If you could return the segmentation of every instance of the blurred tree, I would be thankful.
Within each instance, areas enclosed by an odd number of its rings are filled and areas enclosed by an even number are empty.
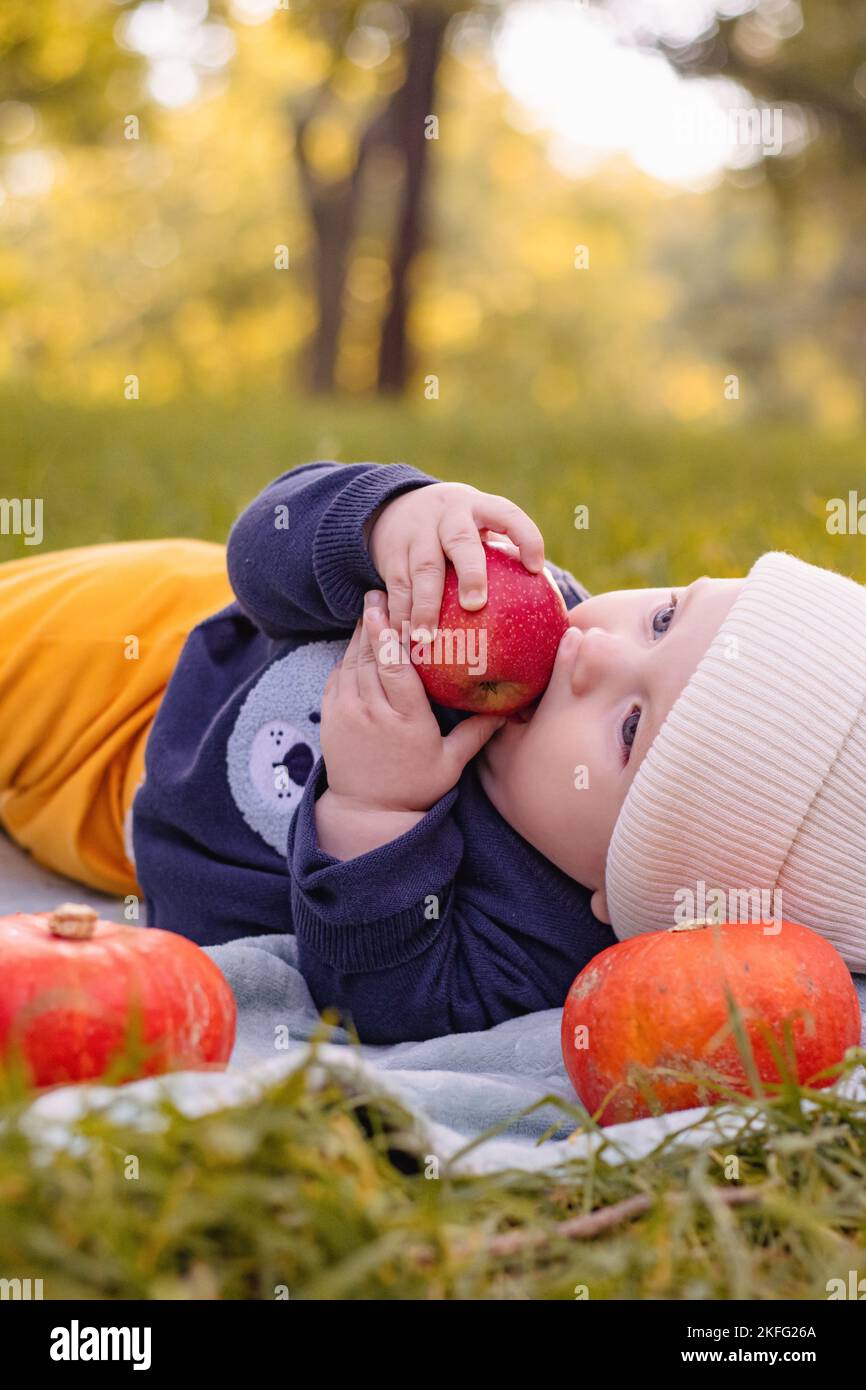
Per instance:
[[[404,0],[292,0],[288,12],[249,0],[194,0],[9,0],[0,10],[0,377],[58,397],[119,400],[126,373],[140,374],[143,400],[270,390],[309,373],[317,345],[319,381],[352,396],[401,387],[423,413],[427,374],[440,377],[442,413],[515,398],[555,415],[573,410],[656,411],[682,419],[730,419],[747,411],[845,426],[860,418],[866,369],[866,247],[860,231],[866,212],[866,177],[830,114],[820,116],[820,133],[781,156],[746,164],[701,193],[661,187],[620,159],[580,176],[556,162],[546,130],[535,128],[498,81],[488,36],[504,1],[427,7]],[[822,12],[806,12],[814,29],[800,59],[823,73]],[[410,46],[411,25],[429,14],[437,41]],[[722,393],[728,372],[742,373],[742,397],[733,405]],[[591,272],[574,267],[577,242],[592,247]],[[158,45],[172,13],[179,17],[171,51]],[[421,141],[431,115],[441,120],[441,140]],[[128,112],[140,117],[140,139],[126,136]],[[826,41],[840,65],[839,34],[831,24]]]
[[[811,365],[792,368],[802,387],[815,383],[814,350],[792,344],[813,334],[815,321],[824,319],[825,341],[833,345],[838,359],[866,382],[866,244],[861,233],[866,210],[866,3],[862,0],[753,0],[709,16],[704,33],[676,42],[643,24],[635,36],[661,50],[671,64],[687,77],[723,77],[738,85],[743,108],[754,102],[781,115],[782,158],[765,158],[758,182],[765,183],[775,202],[775,275],[732,296],[730,282],[718,287],[720,294],[694,296],[693,314],[730,322],[732,310],[738,310],[737,355],[741,362],[765,368],[771,356]],[[832,208],[832,231],[826,224],[826,209]],[[835,245],[829,256],[828,237]],[[822,235],[815,223],[825,223]]]
[[[114,36],[118,9],[102,0],[4,0],[0,8],[0,102],[38,109],[54,137],[68,143],[99,142],[117,114],[110,101],[111,82],[116,73],[141,67],[140,57],[118,48]]]
[[[311,384],[316,392],[334,390],[346,277],[362,198],[379,196],[375,184],[366,179],[376,148],[392,152],[399,171],[400,191],[392,216],[389,303],[381,330],[376,383],[381,393],[402,393],[410,372],[407,329],[410,267],[424,242],[425,195],[429,168],[430,119],[435,117],[436,76],[449,20],[468,5],[460,0],[403,0],[399,3],[364,4],[356,0],[324,0],[313,8],[302,4],[299,17],[325,36],[332,58],[327,76],[300,108],[292,111],[302,186],[316,239],[315,270],[319,315],[311,359]],[[383,50],[395,60],[386,66],[353,142],[354,153],[345,171],[329,177],[330,169],[318,174],[309,151],[310,131],[346,106],[341,95],[346,83],[346,64],[380,65]]]
[[[391,286],[389,309],[383,325],[379,357],[378,386],[382,393],[402,393],[406,387],[410,368],[407,345],[408,279],[413,262],[423,242],[424,191],[426,185],[430,131],[426,127],[428,121],[438,120],[434,112],[434,95],[436,76],[448,15],[443,8],[418,8],[410,14],[404,82],[395,93],[389,108],[392,143],[401,156],[404,184],[400,210],[395,229],[391,259]]]
[[[819,130],[842,156],[866,166],[866,4],[861,0],[757,0],[740,15],[716,15],[702,35],[677,45],[660,35],[655,41],[672,64],[688,75],[729,77],[763,101],[801,107],[814,119]]]
[[[390,153],[389,178],[396,172],[398,187],[391,197],[388,306],[381,327],[376,383],[383,393],[402,393],[410,370],[407,330],[411,265],[424,242],[425,198],[429,166],[428,118],[434,116],[435,84],[445,31],[452,16],[468,6],[459,0],[293,0],[288,23],[324,41],[329,57],[326,71],[311,91],[293,92],[287,99],[301,188],[314,237],[312,260],[318,314],[309,361],[309,382],[315,391],[333,391],[345,309],[345,288],[363,203],[383,198],[376,174],[384,166],[371,158],[377,151]],[[99,143],[118,118],[110,93],[118,90],[117,73],[142,67],[142,56],[116,40],[119,7],[102,0],[5,0],[0,15],[0,101],[37,107],[55,139],[64,144]],[[213,0],[211,14],[232,17],[228,0]],[[359,100],[356,80],[359,70],[373,76]],[[495,11],[499,0],[475,0],[477,8]],[[7,105],[5,119],[11,123],[15,112]],[[124,20],[137,8],[124,9]]]

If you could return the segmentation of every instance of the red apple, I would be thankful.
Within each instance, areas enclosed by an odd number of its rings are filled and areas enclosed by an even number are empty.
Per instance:
[[[511,714],[531,704],[548,685],[560,640],[568,625],[565,602],[549,571],[529,572],[519,559],[496,545],[486,543],[488,600],[482,608],[470,612],[459,605],[457,574],[451,562],[447,563],[439,621],[431,644],[413,644],[413,659],[430,699],[443,706],[480,713]]]

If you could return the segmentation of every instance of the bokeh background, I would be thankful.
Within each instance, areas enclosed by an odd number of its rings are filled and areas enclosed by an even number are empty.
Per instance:
[[[827,502],[866,485],[866,223],[866,3],[859,0],[368,0],[4,0],[0,12],[0,497],[44,499],[44,548],[168,534],[223,538],[234,515],[270,477],[312,457],[401,461],[512,496],[540,521],[550,553],[595,589],[743,572],[758,552],[777,545],[866,579],[863,536],[828,532]],[[0,558],[34,553],[21,536],[0,533]]]

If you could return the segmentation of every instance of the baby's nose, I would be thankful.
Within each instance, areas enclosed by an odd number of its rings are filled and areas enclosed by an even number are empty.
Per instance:
[[[615,666],[617,658],[617,641],[606,629],[596,626],[581,630],[581,639],[576,645],[575,659],[572,674],[572,688],[575,694],[584,693]]]

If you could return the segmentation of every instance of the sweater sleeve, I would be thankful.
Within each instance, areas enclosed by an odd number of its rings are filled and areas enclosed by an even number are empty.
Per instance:
[[[319,1010],[335,1007],[352,1021],[364,1043],[388,1043],[486,1029],[510,1017],[562,1005],[570,983],[588,958],[614,941],[612,933],[592,916],[588,892],[542,861],[493,812],[471,771],[405,835],[351,861],[336,861],[321,850],[317,843],[314,814],[316,798],[326,789],[326,774],[321,761],[310,778],[290,829],[288,845],[293,919],[301,969]],[[468,854],[456,809],[458,797],[468,795],[485,802],[462,819],[473,826],[472,854]],[[518,873],[514,862],[522,856],[538,859],[537,873]],[[504,848],[502,835],[513,842]]]
[[[550,571],[560,591],[569,610],[590,597],[589,591],[568,571],[549,561],[546,561],[546,566]]]
[[[384,465],[319,462],[299,466],[272,482],[240,515],[229,534],[227,556],[229,578],[241,609],[269,636],[278,638],[306,632],[321,636],[352,628],[362,610],[364,590],[383,586],[365,546],[364,525],[378,508],[404,491],[438,481],[404,464]]]

